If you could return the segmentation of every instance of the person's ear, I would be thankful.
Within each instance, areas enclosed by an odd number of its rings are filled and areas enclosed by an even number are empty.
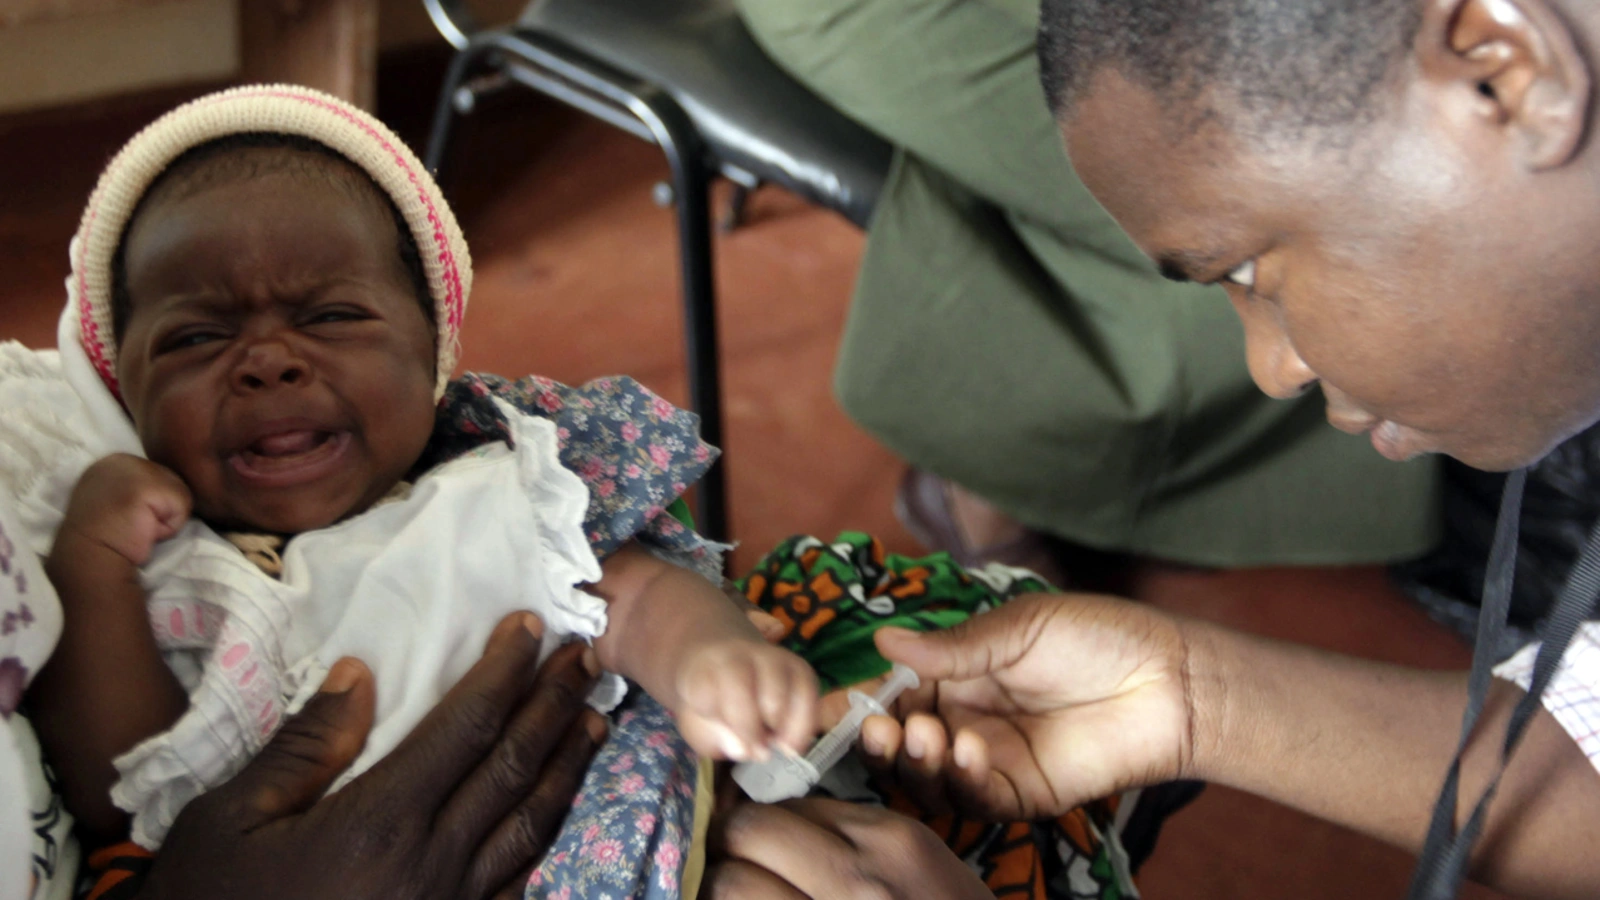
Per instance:
[[[1589,114],[1591,86],[1590,64],[1579,50],[1570,25],[1546,0],[1427,0],[1416,47],[1423,74],[1449,86],[1469,117],[1513,139],[1521,163],[1534,171],[1568,163],[1581,146]]]

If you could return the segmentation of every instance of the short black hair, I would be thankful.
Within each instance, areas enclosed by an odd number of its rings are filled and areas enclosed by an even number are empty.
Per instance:
[[[1042,0],[1037,50],[1045,92],[1056,120],[1064,120],[1097,73],[1109,67],[1160,96],[1167,111],[1178,113],[1180,126],[1191,131],[1218,112],[1208,101],[1226,100],[1231,122],[1258,136],[1296,135],[1312,129],[1330,133],[1336,143],[1343,128],[1376,112],[1375,95],[1407,56],[1421,21],[1421,0]]]
[[[397,252],[431,332],[437,329],[434,305],[416,239],[391,197],[348,158],[317,140],[297,135],[268,132],[247,132],[228,135],[192,147],[174,159],[148,186],[125,225],[112,260],[111,296],[114,337],[121,341],[132,306],[126,283],[125,258],[126,241],[134,223],[155,197],[164,200],[182,199],[207,188],[274,172],[288,172],[320,178],[358,201],[376,203],[389,212],[397,233]],[[247,150],[280,150],[289,152],[260,154],[239,152]],[[326,166],[326,160],[336,160],[339,166]]]

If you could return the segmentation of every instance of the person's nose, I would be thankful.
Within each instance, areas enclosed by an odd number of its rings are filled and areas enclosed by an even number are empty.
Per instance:
[[[1241,309],[1240,314],[1244,325],[1248,368],[1253,380],[1264,393],[1276,399],[1289,399],[1302,395],[1316,385],[1319,377],[1301,358],[1280,323],[1269,312]]]
[[[243,393],[251,393],[279,387],[302,384],[309,380],[310,366],[285,336],[275,334],[262,336],[249,341],[233,371],[232,379],[234,390]]]

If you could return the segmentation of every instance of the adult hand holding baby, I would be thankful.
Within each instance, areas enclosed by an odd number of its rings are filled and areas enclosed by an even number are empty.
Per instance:
[[[883,808],[815,797],[775,805],[746,803],[735,806],[712,824],[712,858],[698,900],[783,900],[871,898],[875,900],[994,900],[994,895],[971,868],[956,856],[928,826]]]
[[[235,778],[190,803],[176,820],[139,896],[150,898],[351,898],[453,898],[520,897],[527,873],[555,835],[605,730],[604,719],[584,705],[598,669],[583,645],[569,645],[538,666],[540,623],[532,614],[517,614],[499,623],[482,658],[393,753],[334,795],[322,796],[326,788],[359,754],[374,715],[374,684],[364,665],[346,659],[334,666],[321,690]]]

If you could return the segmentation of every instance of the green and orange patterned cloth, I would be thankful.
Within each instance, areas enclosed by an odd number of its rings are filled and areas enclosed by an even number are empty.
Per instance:
[[[831,544],[809,536],[790,537],[769,553],[736,585],[746,599],[777,618],[787,629],[781,643],[814,665],[824,690],[851,685],[884,674],[890,667],[873,645],[872,633],[888,625],[924,631],[950,627],[1025,593],[1051,591],[1051,587],[1026,570],[993,565],[980,570],[965,569],[942,552],[915,559],[886,553],[878,541],[863,533],[843,532]],[[867,786],[878,802],[923,821],[984,878],[997,897],[1030,900],[1116,900],[1137,897],[1116,828],[1120,797],[1091,803],[1052,820],[993,824],[947,815],[925,816],[910,799],[891,787],[874,783]]]

